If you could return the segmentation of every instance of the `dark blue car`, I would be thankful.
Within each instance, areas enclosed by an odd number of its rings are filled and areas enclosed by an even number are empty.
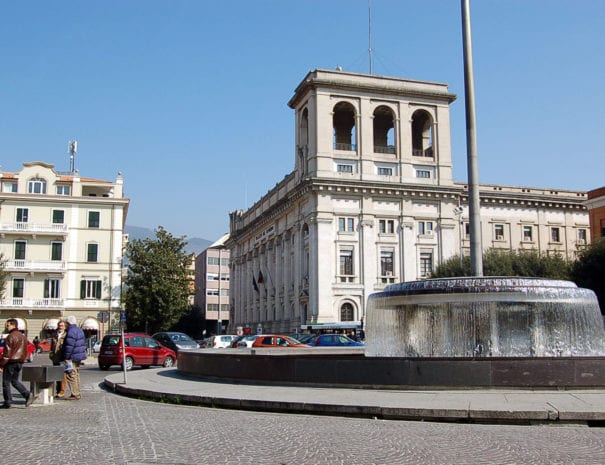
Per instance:
[[[338,334],[324,334],[319,336],[306,342],[308,345],[320,347],[331,346],[343,347],[364,346],[364,344],[357,342],[350,338],[344,335]]]

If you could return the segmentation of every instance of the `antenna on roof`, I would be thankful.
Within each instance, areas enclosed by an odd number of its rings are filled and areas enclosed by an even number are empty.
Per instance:
[[[70,155],[70,172],[74,174],[75,168],[75,155],[77,152],[77,141],[75,140],[70,140],[68,143],[68,151]]]
[[[368,0],[368,40],[369,46],[368,50],[369,54],[369,74],[373,74],[373,69],[372,50],[372,46],[371,25],[371,0]]]

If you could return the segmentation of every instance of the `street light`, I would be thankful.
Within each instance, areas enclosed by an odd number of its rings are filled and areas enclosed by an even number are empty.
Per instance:
[[[458,223],[459,249],[459,257],[460,269],[462,270],[463,265],[462,250],[462,215],[464,211],[464,209],[460,206],[462,205],[459,205],[453,209],[453,211],[457,218]]]

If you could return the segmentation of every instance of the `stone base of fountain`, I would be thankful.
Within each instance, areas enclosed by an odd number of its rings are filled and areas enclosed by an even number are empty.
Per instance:
[[[429,388],[588,388],[605,387],[605,329],[595,294],[570,282],[531,278],[489,278],[440,279],[395,284],[369,297],[366,318],[366,348],[338,350],[318,348],[298,349],[239,349],[179,351],[178,369],[182,374],[229,381],[400,389]]]
[[[312,348],[307,349],[208,349],[179,352],[178,371],[185,375],[228,382],[263,383],[286,385],[313,385],[327,387],[343,387],[399,389],[528,388],[605,388],[605,357],[505,358],[430,358],[366,357],[362,349],[348,349],[336,350]]]

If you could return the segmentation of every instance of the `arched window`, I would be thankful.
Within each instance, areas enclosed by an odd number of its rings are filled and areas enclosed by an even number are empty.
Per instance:
[[[424,110],[418,110],[413,114],[412,121],[412,138],[413,156],[434,157],[433,142],[433,123],[430,114]]]
[[[308,145],[308,110],[309,109],[305,108],[302,113],[300,122],[300,126],[299,143],[302,147]]]
[[[374,148],[374,153],[378,153],[395,154],[394,121],[393,113],[390,108],[383,106],[379,106],[374,112],[373,126]]]
[[[29,193],[38,194],[46,194],[46,180],[39,178],[32,178],[28,183],[28,191]]]
[[[355,108],[349,103],[345,102],[341,102],[335,105],[333,115],[334,145],[334,150],[352,151],[356,151],[355,139],[356,141],[355,112]]]
[[[343,321],[354,321],[354,309],[352,304],[350,303],[345,303],[341,306],[340,313],[340,320]]]

